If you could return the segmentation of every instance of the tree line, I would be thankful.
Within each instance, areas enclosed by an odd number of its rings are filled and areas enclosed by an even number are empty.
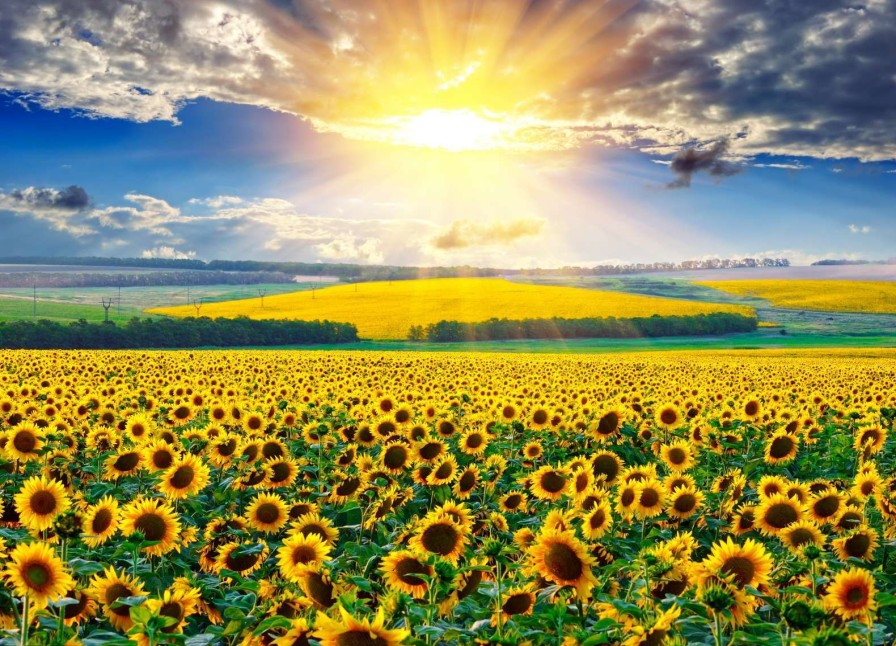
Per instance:
[[[755,331],[757,327],[757,318],[729,313],[712,313],[696,315],[639,317],[635,318],[583,318],[577,319],[555,318],[514,320],[493,318],[484,322],[469,323],[444,320],[434,324],[411,327],[408,338],[412,341],[450,342],[526,339],[620,338],[632,338],[678,336],[702,336]]]
[[[82,320],[65,324],[45,319],[34,321],[0,321],[0,348],[9,349],[145,349],[298,345],[338,344],[358,341],[357,328],[352,324],[323,321],[279,320],[254,320],[246,317],[224,318],[141,319],[135,317],[120,327],[113,322],[93,323]]]

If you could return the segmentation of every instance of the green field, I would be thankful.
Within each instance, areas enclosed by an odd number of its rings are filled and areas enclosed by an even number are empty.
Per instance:
[[[259,289],[265,291],[266,296],[304,290],[317,287],[318,283],[303,283],[244,285],[213,285],[193,286],[137,287],[121,289],[121,308],[118,307],[118,289],[110,287],[72,288],[37,288],[37,319],[48,319],[62,322],[83,319],[94,322],[104,320],[104,310],[101,304],[104,299],[113,299],[114,303],[110,310],[110,321],[124,322],[134,317],[148,317],[144,310],[162,306],[183,305],[196,302],[209,303],[244,298],[258,298]],[[0,288],[0,320],[21,320],[34,318],[33,292],[31,288]],[[202,306],[196,311],[202,316]]]

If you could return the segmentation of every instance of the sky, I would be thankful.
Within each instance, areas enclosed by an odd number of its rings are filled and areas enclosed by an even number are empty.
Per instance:
[[[787,257],[796,265],[824,258],[887,259],[896,255],[896,0],[784,2],[780,0],[241,0],[5,0],[0,6],[0,239],[9,255],[73,255],[531,267],[687,260],[711,257]]]

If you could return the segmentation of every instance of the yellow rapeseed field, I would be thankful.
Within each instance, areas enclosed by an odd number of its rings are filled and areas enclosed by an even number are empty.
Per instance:
[[[262,306],[260,298],[224,302],[204,305],[199,313],[203,316],[216,317],[247,316],[251,318],[316,320],[321,319],[356,324],[361,338],[384,339],[406,339],[411,325],[425,326],[445,319],[468,323],[497,318],[517,319],[562,317],[567,318],[607,317],[626,318],[658,315],[687,315],[732,312],[752,316],[752,308],[567,287],[534,285],[487,278],[457,278],[361,283],[266,297]],[[182,317],[196,316],[196,309],[191,306],[150,309],[151,313]]]
[[[896,313],[896,283],[880,281],[804,280],[744,280],[695,282],[695,284],[706,286],[741,296],[753,296],[767,300],[776,307],[795,309],[872,313]]]
[[[459,644],[674,646],[686,644],[892,644],[896,626],[893,548],[896,537],[896,350],[824,351],[645,353],[601,356],[291,351],[0,351],[0,630],[9,644],[80,644],[294,646],[448,646]]]

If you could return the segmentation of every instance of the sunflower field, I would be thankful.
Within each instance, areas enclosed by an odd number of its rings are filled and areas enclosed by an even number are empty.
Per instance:
[[[896,350],[662,353],[593,356],[345,352],[0,352],[0,644],[114,644],[393,646],[399,644],[712,644],[892,644],[896,633],[896,446]]]

